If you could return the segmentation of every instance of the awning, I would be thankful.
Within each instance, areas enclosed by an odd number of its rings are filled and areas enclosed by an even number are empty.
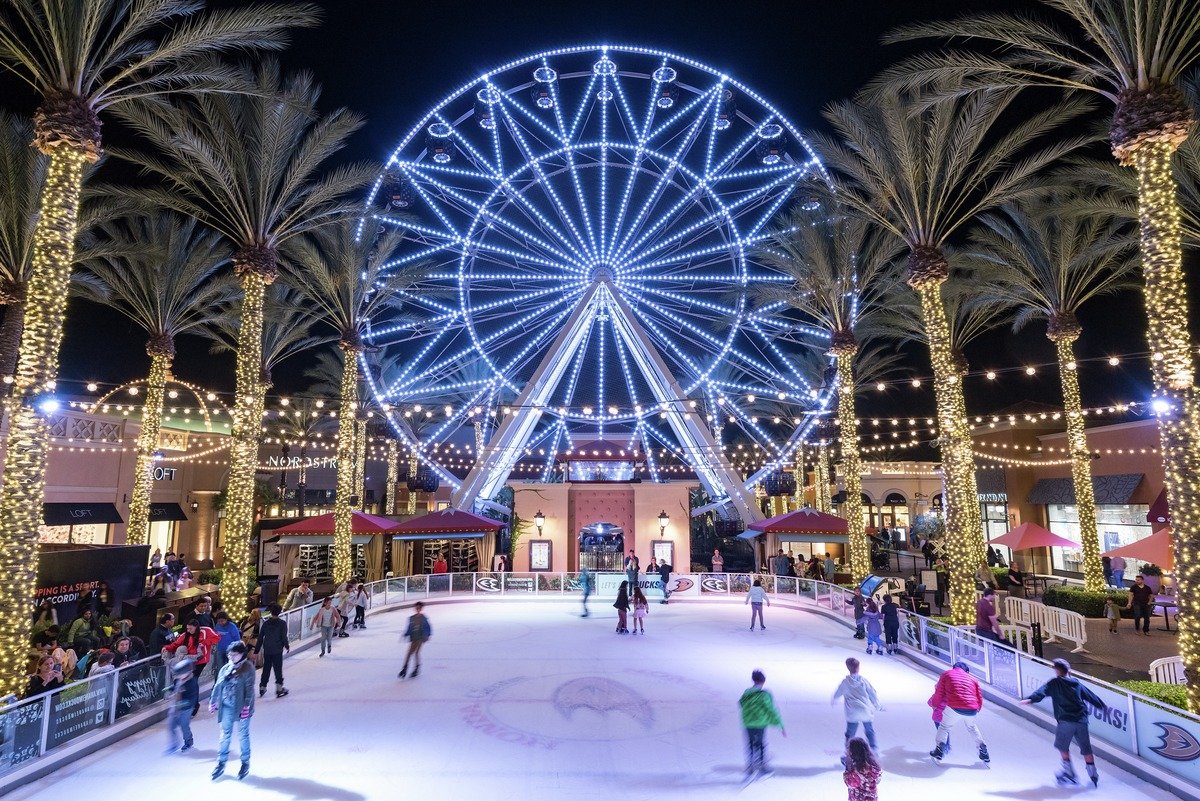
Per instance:
[[[333,534],[335,526],[335,516],[333,512],[306,518],[290,523],[277,529],[280,534]],[[356,533],[382,533],[390,530],[396,526],[396,522],[390,519],[357,511],[351,511],[351,532]]]
[[[848,536],[843,534],[777,534],[777,540],[781,543],[818,543],[841,544],[848,544]]]
[[[1129,502],[1145,474],[1117,474],[1105,476],[1092,476],[1095,503],[1103,505],[1123,505]],[[1064,504],[1076,504],[1073,482],[1071,478],[1043,478],[1036,482],[1027,499],[1029,503],[1037,505]]]
[[[462,510],[448,508],[416,517],[394,525],[389,529],[396,534],[395,539],[408,539],[410,535],[445,534],[454,534],[456,538],[474,538],[483,536],[482,532],[495,532],[506,526],[504,522],[478,515]],[[429,539],[432,537],[420,536],[415,539]],[[433,539],[446,539],[451,537],[441,536]]]
[[[426,532],[422,533],[400,534],[393,536],[394,541],[450,540],[467,539],[481,539],[487,536],[491,536],[495,532],[457,532],[451,533]]]
[[[1170,525],[1171,519],[1170,512],[1165,487],[1159,494],[1149,509],[1147,516],[1147,522],[1151,523],[1153,527],[1164,525]]]
[[[842,490],[832,496],[831,501],[834,505],[840,505],[847,502],[847,495],[844,489]],[[862,504],[869,507],[875,505],[870,497],[864,492],[860,494]]]
[[[119,524],[124,522],[115,505],[111,503],[43,503],[43,523],[48,526],[70,526],[90,524]]]
[[[180,505],[176,503],[150,503],[149,522],[178,521],[187,521],[188,519]]]
[[[333,545],[333,535],[314,535],[294,534],[288,535],[284,534],[267,541],[280,545]],[[352,545],[364,545],[369,543],[372,538],[368,535],[352,535],[351,540]]]
[[[907,505],[907,500],[903,494],[894,491],[886,496],[882,505]]]

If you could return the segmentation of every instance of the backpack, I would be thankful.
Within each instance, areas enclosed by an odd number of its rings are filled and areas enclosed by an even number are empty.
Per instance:
[[[91,651],[77,660],[75,671],[75,679],[81,679],[86,678],[88,669],[92,661],[95,651]]]

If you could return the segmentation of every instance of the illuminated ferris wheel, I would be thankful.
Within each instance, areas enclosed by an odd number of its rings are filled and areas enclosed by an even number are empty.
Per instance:
[[[783,436],[747,407],[746,398],[769,398],[801,414],[827,403],[826,390],[790,356],[798,340],[822,336],[783,305],[751,304],[755,286],[791,280],[756,261],[755,254],[779,214],[790,203],[817,202],[812,184],[824,181],[823,168],[794,125],[756,93],[719,71],[675,54],[635,47],[586,46],[553,50],[504,65],[461,87],[435,106],[403,138],[371,192],[370,213],[408,230],[406,249],[388,268],[420,276],[403,305],[371,321],[369,340],[377,352],[369,377],[380,405],[395,409],[419,403],[445,409],[445,417],[417,433],[396,413],[392,422],[426,454],[474,420],[505,407],[477,465],[463,482],[443,472],[456,487],[456,506],[495,495],[517,462],[545,454],[548,475],[556,453],[600,437],[670,450],[693,468],[713,497],[727,498],[738,513],[753,517],[742,495],[752,477],[736,476],[721,454],[730,426],[762,445],[777,465],[786,461],[803,430],[791,422]]]

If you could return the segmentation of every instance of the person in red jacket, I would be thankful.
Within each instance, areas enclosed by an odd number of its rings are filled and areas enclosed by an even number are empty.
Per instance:
[[[940,675],[934,693],[927,703],[934,709],[944,708],[934,749],[930,754],[935,762],[940,762],[945,754],[951,730],[961,721],[977,742],[979,759],[985,763],[991,762],[988,750],[975,720],[982,707],[983,699],[979,683],[970,675],[969,666],[961,661]]]
[[[175,654],[181,647],[193,661],[193,676],[198,680],[210,661],[213,648],[220,639],[220,635],[212,629],[201,625],[194,618],[186,623],[183,632],[175,639],[161,648],[165,659],[168,653]],[[193,712],[193,717],[200,707],[197,699]]]

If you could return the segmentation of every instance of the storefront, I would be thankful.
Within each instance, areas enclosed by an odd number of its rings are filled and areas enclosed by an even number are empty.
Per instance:
[[[160,550],[163,554],[177,550],[179,523],[189,520],[179,503],[151,503],[149,518],[150,522],[148,543],[152,552],[156,549]]]
[[[1153,533],[1151,524],[1146,521],[1151,505],[1131,502],[1144,478],[1142,474],[1120,474],[1107,476],[1095,476],[1093,480],[1100,551],[1107,551],[1143,539]],[[1073,482],[1066,478],[1039,479],[1029,497],[1029,502],[1045,506],[1048,530],[1076,542],[1081,542],[1078,508],[1075,503]],[[1051,548],[1051,563],[1055,570],[1071,574],[1083,574],[1083,554],[1080,548]],[[1131,574],[1141,563],[1129,565],[1127,572]]]
[[[908,500],[902,492],[892,491],[887,493],[879,509],[879,529],[887,529],[894,532],[898,532],[900,543],[906,542],[910,522]]]
[[[115,505],[111,503],[43,503],[43,525],[39,527],[38,542],[48,544],[76,544],[101,545],[110,543],[112,526],[125,523]]]

